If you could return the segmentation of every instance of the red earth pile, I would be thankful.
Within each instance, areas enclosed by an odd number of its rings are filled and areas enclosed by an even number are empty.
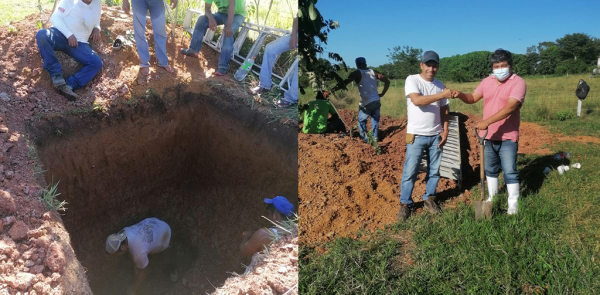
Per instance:
[[[317,135],[299,133],[299,207],[301,244],[327,241],[340,236],[355,237],[355,233],[360,230],[372,231],[396,222],[396,217],[400,207],[400,186],[405,156],[406,119],[395,119],[385,116],[380,119],[380,139],[381,155],[377,155],[374,148],[358,138],[358,131],[354,130],[354,137],[333,134]],[[474,130],[476,123],[482,120],[480,116],[459,114],[461,122],[461,137],[463,184],[467,188],[479,182],[479,152],[478,143]],[[544,145],[548,143],[563,140],[600,143],[599,138],[587,137],[570,137],[562,135],[551,134],[540,126],[532,123],[522,122],[520,129],[519,153],[548,154],[552,152]],[[452,180],[441,178],[437,187],[437,199],[445,203],[443,206],[452,206],[459,202],[469,202],[470,191],[458,190],[457,184]],[[419,173],[412,197],[415,202],[422,202],[422,196],[425,192],[425,173]],[[357,112],[352,110],[340,110],[341,118],[351,127],[356,125]]]
[[[190,37],[183,33],[182,26],[176,27],[176,39],[169,38],[167,44],[169,62],[177,72],[171,74],[156,66],[152,29],[148,20],[146,34],[149,45],[151,58],[151,70],[148,79],[139,73],[139,59],[134,47],[128,47],[114,52],[106,32],[113,39],[133,29],[132,17],[116,9],[103,6],[101,42],[90,44],[103,60],[102,71],[84,88],[76,91],[80,97],[76,102],[69,102],[54,89],[49,75],[42,68],[43,62],[37,49],[35,35],[38,30],[36,21],[43,18],[39,14],[31,15],[21,21],[10,24],[17,31],[10,30],[5,26],[0,28],[0,219],[0,294],[91,294],[84,269],[75,257],[68,234],[57,212],[48,212],[40,197],[45,180],[35,168],[38,163],[34,146],[27,139],[26,126],[41,116],[80,113],[96,108],[105,111],[110,108],[119,108],[132,99],[144,95],[149,88],[153,89],[167,101],[173,103],[174,96],[167,90],[183,84],[187,92],[210,93],[211,86],[227,88],[238,96],[247,95],[230,76],[210,78],[216,69],[219,53],[206,46],[202,50],[198,59],[185,57],[177,53],[178,48],[189,46]],[[57,55],[63,67],[64,77],[68,77],[81,67],[77,62],[59,51]],[[171,29],[170,24],[166,30],[170,37]],[[45,10],[45,16],[49,15],[51,11]],[[266,265],[273,263],[267,260]]]

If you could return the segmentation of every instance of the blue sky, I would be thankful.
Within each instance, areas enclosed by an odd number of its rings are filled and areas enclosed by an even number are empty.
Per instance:
[[[498,48],[503,48],[512,52],[524,54],[529,46],[545,41],[552,41],[573,33],[583,33],[600,38],[600,0],[542,1],[537,0],[473,1],[395,1],[321,0],[315,5],[324,17],[339,22],[340,28],[330,32],[326,51],[339,53],[349,66],[354,66],[354,59],[359,56],[364,56],[370,66],[377,66],[387,62],[388,48],[407,45],[416,48],[436,51],[441,57],[445,57],[482,50],[493,51]]]

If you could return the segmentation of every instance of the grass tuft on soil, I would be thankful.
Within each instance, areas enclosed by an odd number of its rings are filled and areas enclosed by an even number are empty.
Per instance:
[[[553,171],[545,177],[541,171],[547,166],[556,166],[562,164],[552,159],[552,155],[519,155],[518,164],[522,184],[518,216],[507,216],[507,195],[504,189],[494,199],[492,220],[475,222],[473,204],[461,203],[453,208],[443,207],[442,215],[434,216],[428,213],[412,215],[406,223],[397,223],[358,239],[340,238],[328,243],[305,245],[300,249],[299,291],[304,294],[457,294],[534,293],[555,294],[562,293],[597,294],[600,290],[600,266],[598,254],[600,250],[600,215],[596,214],[600,203],[600,172],[593,167],[600,167],[600,152],[594,144],[564,142],[550,146],[557,151],[571,151],[574,155],[570,161],[582,163],[582,170],[572,169],[563,175]],[[473,186],[471,197],[474,201],[480,195],[477,186]],[[395,238],[412,232],[412,239],[404,241]]]

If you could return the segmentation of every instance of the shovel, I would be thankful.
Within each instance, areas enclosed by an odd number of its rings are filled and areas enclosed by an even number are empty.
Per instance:
[[[475,201],[475,214],[476,220],[489,219],[491,215],[492,202],[485,201],[485,183],[484,148],[484,140],[488,132],[487,128],[483,138],[478,135],[477,127],[475,127],[475,132],[477,137],[479,141],[480,151],[480,172],[481,182],[480,180],[481,186],[481,201]]]

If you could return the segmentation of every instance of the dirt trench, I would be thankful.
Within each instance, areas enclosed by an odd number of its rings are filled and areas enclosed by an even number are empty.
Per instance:
[[[87,278],[94,294],[125,294],[134,281],[133,264],[129,255],[114,258],[105,253],[105,240],[108,235],[150,216],[157,217],[167,222],[172,230],[171,250],[175,252],[180,279],[175,283],[170,283],[168,274],[164,272],[161,254],[151,255],[148,274],[139,294],[203,294],[214,291],[234,272],[241,273],[237,256],[243,231],[270,225],[260,216],[266,213],[263,198],[284,195],[298,208],[298,168],[296,128],[272,122],[265,115],[251,110],[228,98],[226,93],[216,93],[218,100],[213,95],[185,93],[172,89],[177,98],[175,106],[168,106],[156,95],[146,101],[112,110],[108,115],[98,112],[41,119],[31,129],[45,173],[46,183],[59,183],[58,190],[61,194],[58,199],[68,201],[67,210],[62,217],[78,259],[87,271]]]

